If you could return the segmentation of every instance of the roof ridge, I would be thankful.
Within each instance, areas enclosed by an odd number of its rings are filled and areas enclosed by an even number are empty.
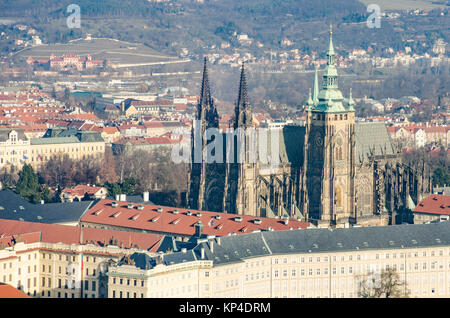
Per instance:
[[[273,254],[271,250],[266,241],[263,233],[261,233],[261,237],[263,242],[270,254]]]

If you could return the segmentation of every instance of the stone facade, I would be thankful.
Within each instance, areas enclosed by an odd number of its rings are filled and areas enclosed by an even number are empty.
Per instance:
[[[286,215],[312,222],[320,227],[336,226],[343,227],[354,225],[368,226],[394,224],[402,221],[404,216],[396,216],[409,206],[410,201],[417,203],[425,193],[431,193],[430,169],[424,166],[420,169],[408,167],[401,162],[401,155],[395,148],[384,123],[355,122],[354,102],[350,93],[349,99],[344,98],[338,87],[338,74],[334,62],[334,51],[330,31],[330,41],[327,57],[328,61],[323,76],[323,85],[319,92],[317,71],[314,83],[314,92],[307,101],[307,118],[305,126],[287,125],[283,127],[269,128],[266,132],[256,131],[256,149],[249,140],[252,128],[251,111],[247,96],[245,72],[242,66],[240,87],[235,112],[234,131],[221,132],[215,136],[216,140],[205,141],[192,133],[192,162],[189,173],[187,200],[189,208],[267,217],[282,217]],[[218,114],[212,102],[205,62],[205,67],[200,102],[198,106],[197,122],[202,124],[201,135],[209,128],[219,126],[206,113]],[[211,146],[222,142],[225,150],[221,162],[205,162],[212,157]],[[238,134],[237,129],[244,131],[245,146],[241,152],[245,159],[241,162],[236,158]],[[260,151],[261,147],[266,150],[266,156],[279,159],[279,164],[275,166],[265,163]],[[196,146],[200,146],[206,156],[197,156],[201,161],[195,161]],[[230,149],[234,150],[234,162],[226,161]],[[257,157],[256,161],[247,160],[255,153]]]

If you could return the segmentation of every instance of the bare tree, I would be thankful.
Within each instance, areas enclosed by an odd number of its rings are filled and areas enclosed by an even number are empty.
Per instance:
[[[49,160],[39,171],[39,176],[43,179],[44,183],[48,184],[50,186],[59,186],[63,188],[67,186],[71,186],[74,185],[75,166],[75,162],[66,154],[59,156],[55,156],[49,159]]]
[[[381,272],[371,272],[367,274],[363,275],[357,276],[359,292],[359,295],[364,298],[404,298],[409,296],[409,292],[407,290],[407,285],[405,281],[402,281],[397,271],[392,268],[382,269]]]

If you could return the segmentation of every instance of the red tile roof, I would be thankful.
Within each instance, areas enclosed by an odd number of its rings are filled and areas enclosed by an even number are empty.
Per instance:
[[[28,236],[23,236],[22,241],[25,238],[32,239],[29,233],[33,233],[40,232],[41,237],[40,241],[49,243],[80,244],[81,227],[29,222],[0,219],[0,236],[8,236],[22,234],[28,234]],[[102,247],[104,243],[108,244],[110,239],[115,239],[118,241],[117,245],[125,248],[129,248],[136,245],[143,249],[155,252],[162,239],[162,236],[154,234],[132,232],[91,228],[84,227],[82,232],[83,244],[91,243]]]
[[[416,212],[433,214],[446,215],[450,215],[450,196],[446,195],[439,195],[433,194],[420,201],[416,207],[413,211]]]
[[[2,283],[0,283],[0,298],[32,298],[19,290],[10,285]]]
[[[105,127],[102,129],[102,133],[103,132],[107,134],[113,134],[118,132],[118,128],[116,127]]]
[[[142,210],[137,209],[138,204],[109,200],[105,199],[98,202],[92,207],[81,217],[80,222],[102,224],[126,228],[143,229],[154,232],[188,236],[195,235],[194,224],[201,220],[204,226],[204,235],[210,235],[223,236],[234,233],[239,234],[252,232],[253,230],[266,229],[270,227],[275,230],[303,229],[308,227],[311,223],[290,219],[287,225],[284,220],[241,215],[194,210],[160,206],[146,204],[142,206]],[[118,207],[112,207],[112,202],[118,202]],[[127,204],[133,204],[133,208],[129,209]],[[192,215],[187,215],[189,210]],[[161,208],[161,212],[158,212],[158,208]],[[241,221],[236,220],[237,216]]]
[[[84,196],[86,193],[90,195],[94,195],[103,188],[102,187],[83,185],[78,185],[72,188],[65,188],[62,192],[62,193],[66,193],[72,195]]]

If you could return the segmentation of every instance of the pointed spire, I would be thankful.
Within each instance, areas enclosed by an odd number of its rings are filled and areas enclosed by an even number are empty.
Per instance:
[[[311,106],[315,105],[314,104],[311,94],[311,88],[309,88],[309,96],[306,103],[307,103],[307,106],[311,107]]]
[[[319,101],[318,98],[319,91],[318,76],[318,72],[316,67],[315,73],[314,84],[314,88],[313,93],[312,100],[315,105],[317,105]]]
[[[199,106],[202,107],[201,111],[205,110],[204,106],[209,106],[211,99],[211,95],[209,82],[207,66],[207,59],[205,56],[204,61],[202,84],[201,88]]]
[[[352,95],[352,88],[350,88],[349,97],[348,103],[349,109],[350,110],[354,110],[355,101],[353,100]]]
[[[242,63],[241,73],[240,78],[240,83],[238,101],[238,105],[241,106],[241,104],[243,108],[245,108],[249,105],[247,91],[247,84],[245,72],[244,63]]]
[[[250,104],[248,100],[247,87],[247,83],[246,79],[244,63],[242,63],[240,79],[239,90],[238,97],[235,109],[235,120],[234,127],[235,129],[242,126],[247,127],[251,126],[252,122]]]
[[[333,45],[332,36],[332,26],[330,23],[330,29],[329,36],[330,34],[329,43],[329,47],[327,53],[327,65],[334,65],[334,57],[335,53]]]
[[[197,119],[199,120],[206,121],[207,127],[218,127],[218,117],[217,110],[215,106],[211,95],[211,91],[209,82],[207,64],[207,59],[205,56],[204,61],[203,74],[201,90],[200,94],[200,98],[197,110]]]

